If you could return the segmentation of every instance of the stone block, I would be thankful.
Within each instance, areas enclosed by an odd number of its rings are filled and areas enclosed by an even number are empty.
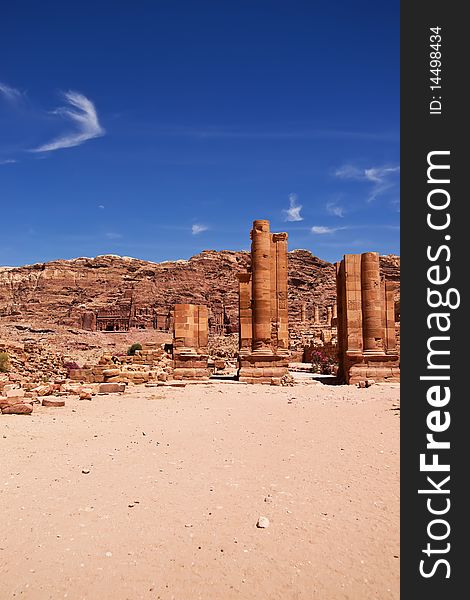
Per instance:
[[[53,390],[51,385],[44,384],[46,385],[41,385],[35,388],[34,391],[36,391],[38,396],[45,396],[51,394]]]
[[[12,406],[23,402],[22,400],[15,398],[11,398],[4,396],[0,396],[0,409],[4,408],[5,407]]]
[[[121,372],[120,369],[116,368],[109,368],[111,369],[106,369],[102,371],[102,373],[104,377],[108,377],[119,376]]]
[[[126,387],[125,383],[101,383],[98,389],[98,393],[102,394],[115,393],[121,393],[125,391]]]
[[[18,404],[7,406],[1,409],[3,414],[31,414],[33,410],[33,406],[30,404],[22,403]]]
[[[42,401],[42,406],[47,407],[61,407],[65,406],[65,401],[60,399],[59,397],[49,396],[48,398],[44,398]]]
[[[9,398],[23,398],[25,395],[25,390],[20,388],[10,388],[10,386],[5,386],[4,390],[4,394]],[[5,389],[7,387],[10,389]]]

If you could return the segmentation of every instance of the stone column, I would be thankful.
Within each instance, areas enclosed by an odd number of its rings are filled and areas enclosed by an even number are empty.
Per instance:
[[[364,352],[369,353],[384,353],[384,332],[382,316],[382,306],[381,287],[379,267],[379,253],[371,252],[361,254],[361,277],[362,299],[363,334]]]
[[[186,379],[190,380],[194,379],[198,380],[207,379],[209,375],[208,364],[208,357],[206,353],[208,340],[208,307],[203,305],[177,304],[174,308],[174,332],[173,355],[173,377],[177,380]]]
[[[327,308],[327,325],[330,326],[331,326],[332,322],[332,308],[333,307],[329,306]]]
[[[301,323],[305,323],[307,320],[307,306],[305,302],[304,301],[301,305]]]
[[[238,273],[237,276],[239,283],[239,346],[240,352],[251,353],[252,345],[252,318],[251,295],[251,273]]]
[[[335,302],[332,307],[332,320],[337,319],[337,303]]]
[[[256,220],[253,224],[253,228],[251,233],[252,243],[251,249],[252,267],[252,287],[253,309],[253,351],[268,353],[272,352],[271,343],[271,274],[270,269],[271,237],[269,227],[269,221],[265,220]]]
[[[176,304],[174,308],[174,342],[175,348],[195,351],[198,345],[197,325],[198,326],[197,320],[198,316],[196,311],[198,307],[191,304]]]
[[[197,318],[198,350],[203,352],[207,350],[208,342],[208,307],[204,305],[197,305],[197,311],[198,313]]]
[[[343,259],[344,267],[343,307],[344,313],[343,319],[345,323],[346,337],[344,341],[345,345],[344,351],[355,353],[362,352],[363,347],[362,338],[362,314],[361,307],[362,303],[361,286],[361,255],[357,254],[346,254]]]
[[[342,356],[345,344],[344,343],[345,334],[344,315],[343,297],[344,289],[344,264],[340,262],[335,262],[336,276],[336,285],[338,309],[337,318],[337,335],[338,357],[341,366],[343,360]]]
[[[277,348],[280,350],[288,350],[289,344],[288,319],[288,262],[287,245],[288,233],[276,233],[272,235],[276,255],[271,258],[272,262],[275,257],[276,271],[277,320]]]
[[[393,282],[385,282],[385,346],[387,354],[396,354],[397,350],[395,324],[395,301],[394,297],[395,285]]]
[[[319,306],[315,304],[314,309],[314,324],[319,324],[320,322]]]

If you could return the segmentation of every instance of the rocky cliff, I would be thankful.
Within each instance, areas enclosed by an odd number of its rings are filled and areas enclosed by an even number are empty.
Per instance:
[[[167,310],[175,303],[188,303],[207,304],[216,311],[224,305],[231,322],[237,324],[238,297],[236,273],[247,269],[250,261],[249,253],[228,251],[204,251],[188,260],[155,263],[128,257],[105,255],[92,258],[78,258],[70,260],[60,260],[19,267],[0,267],[0,317],[3,322],[24,320],[77,326],[80,314],[84,311],[115,307],[130,301],[137,307]],[[325,309],[335,301],[335,265],[320,259],[307,250],[294,250],[289,253],[289,298],[290,318],[294,321],[300,318],[300,305],[305,301],[309,311],[316,303]],[[387,279],[399,282],[400,259],[397,255],[381,257],[381,269]]]

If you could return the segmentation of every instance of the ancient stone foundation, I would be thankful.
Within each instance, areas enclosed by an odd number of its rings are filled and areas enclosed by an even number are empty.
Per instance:
[[[174,333],[173,354],[174,366],[173,379],[208,379],[210,374],[208,367],[208,356],[207,352],[208,340],[208,306],[188,304],[176,304],[174,308]]]
[[[282,379],[287,373],[289,353],[287,290],[287,233],[270,233],[269,220],[255,220],[251,233],[251,272],[239,274],[239,304],[240,338],[238,379],[243,382],[254,383],[280,384]]]
[[[393,283],[381,281],[379,270],[379,254],[372,252],[361,254],[346,254],[341,262],[336,263],[337,295],[337,316],[339,368],[338,377],[346,383],[353,384],[371,378],[377,382],[400,382],[399,358],[396,342],[394,315],[394,293]]]

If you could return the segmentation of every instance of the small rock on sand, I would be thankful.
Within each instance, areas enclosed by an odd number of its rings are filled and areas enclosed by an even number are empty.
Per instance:
[[[270,524],[269,519],[266,517],[262,516],[258,519],[256,527],[257,526],[259,528],[268,528]]]

